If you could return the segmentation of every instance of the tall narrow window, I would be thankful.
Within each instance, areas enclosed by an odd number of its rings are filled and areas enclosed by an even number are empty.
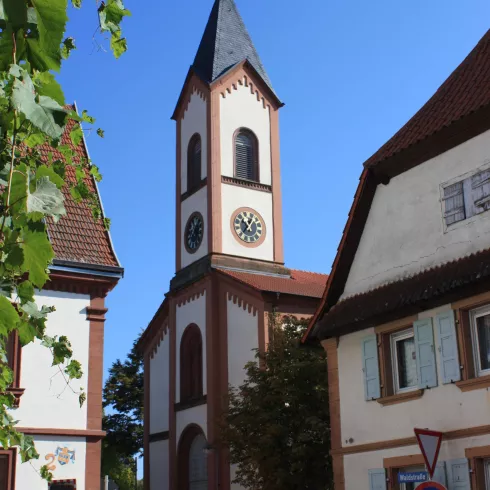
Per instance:
[[[180,403],[197,399],[202,396],[203,392],[202,343],[202,338],[199,326],[192,324],[186,328],[182,337],[180,351]]]
[[[254,134],[250,130],[242,129],[235,134],[235,178],[257,181],[259,180],[258,163],[258,143]]]
[[[187,157],[187,190],[190,191],[196,188],[199,184],[201,180],[201,159],[202,155],[201,148],[201,139],[200,135],[196,133],[191,139],[189,143]]]
[[[205,447],[207,446],[207,442],[203,434],[199,434],[192,442],[189,453],[189,490],[208,490],[208,482],[207,459],[205,451]]]

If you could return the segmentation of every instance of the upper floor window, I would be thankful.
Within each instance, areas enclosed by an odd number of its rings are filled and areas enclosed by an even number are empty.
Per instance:
[[[180,349],[180,403],[197,399],[201,397],[203,393],[202,338],[199,326],[192,324],[186,328],[182,337]]]
[[[396,333],[391,336],[391,351],[393,360],[394,390],[397,393],[416,388],[418,383],[414,333],[413,328]]]
[[[447,227],[464,220],[481,213],[490,209],[490,169],[486,169],[460,181],[443,187],[444,218]]]
[[[257,181],[259,180],[258,149],[258,141],[254,134],[249,129],[240,129],[235,134],[234,148],[235,154],[235,178]]]
[[[201,144],[201,139],[200,135],[196,133],[191,139],[189,143],[187,155],[187,191],[191,190],[197,187],[201,181],[201,163],[202,159]]]
[[[470,315],[471,319],[473,343],[476,372],[477,375],[483,375],[490,374],[490,306],[486,306],[472,311]]]

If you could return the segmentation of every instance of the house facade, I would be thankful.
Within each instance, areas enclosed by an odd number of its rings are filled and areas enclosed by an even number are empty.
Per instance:
[[[100,490],[101,441],[104,435],[102,428],[102,390],[104,323],[106,313],[105,298],[122,276],[123,271],[115,254],[109,233],[105,229],[101,220],[94,221],[89,207],[84,204],[76,204],[67,191],[65,197],[66,216],[56,223],[48,221],[48,232],[56,257],[50,269],[50,281],[35,298],[38,305],[54,306],[56,310],[49,315],[45,331],[48,336],[66,335],[71,342],[74,358],[82,363],[83,377],[72,384],[73,390],[67,386],[62,370],[52,365],[52,353],[38,341],[21,348],[17,338],[13,338],[9,346],[9,363],[14,371],[14,382],[10,390],[16,397],[17,408],[11,413],[18,422],[18,430],[33,437],[40,458],[29,463],[22,464],[16,449],[0,451],[0,490]],[[37,473],[42,465],[47,465],[54,477],[50,485]],[[83,140],[76,149],[79,158],[88,159],[87,148]],[[87,174],[87,183],[93,193],[99,196],[95,180]],[[77,392],[82,386],[87,396],[86,402],[80,407]],[[71,144],[69,127],[63,137],[63,144]],[[63,158],[56,150],[46,148],[45,153],[53,152],[53,158]],[[71,178],[75,168],[67,167],[67,177]]]
[[[236,469],[230,465],[228,450],[219,443],[218,422],[229,385],[238,386],[245,380],[245,363],[254,359],[254,349],[265,350],[269,335],[269,313],[286,314],[307,318],[314,313],[324,289],[327,276],[287,268],[284,263],[283,246],[278,117],[282,104],[272,86],[233,0],[216,0],[195,58],[187,76],[173,116],[176,123],[176,272],[164,301],[141,338],[139,346],[144,355],[145,369],[145,442],[144,481],[146,490],[238,489],[231,482]]]
[[[319,339],[327,352],[332,424],[332,454],[336,490],[359,490],[412,489],[414,484],[398,484],[398,474],[403,471],[424,470],[424,462],[414,434],[414,428],[426,428],[444,433],[435,478],[451,490],[490,489],[490,212],[490,30],[468,56],[412,119],[366,162],[321,305],[311,322],[308,337]]]

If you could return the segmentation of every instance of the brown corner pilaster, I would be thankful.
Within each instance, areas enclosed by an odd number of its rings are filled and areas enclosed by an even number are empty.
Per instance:
[[[181,236],[182,232],[181,213],[181,193],[182,195],[181,183],[181,118],[177,119],[176,142],[176,271],[181,270]]]
[[[208,161],[207,170],[208,192],[208,253],[218,253],[222,252],[222,237],[221,233],[222,225],[221,202],[221,167],[220,126],[220,93],[216,90],[211,90],[208,100]]]
[[[144,448],[144,476],[143,480],[144,490],[150,490],[150,413],[150,358],[151,350],[144,353],[144,359],[144,442],[143,440]]]
[[[282,197],[281,190],[280,167],[280,149],[279,126],[279,116],[278,109],[270,108],[270,133],[271,155],[272,184],[273,208],[274,245],[274,262],[284,263],[283,236],[282,213]]]
[[[176,421],[175,403],[176,397],[176,310],[177,304],[175,299],[171,298],[169,308],[169,321],[168,325],[169,333],[169,364],[170,362],[169,371],[169,450],[169,490],[177,490],[177,477],[178,475]]]
[[[107,311],[105,307],[105,294],[99,293],[91,296],[90,306],[87,309],[87,319],[89,322],[89,352],[87,392],[87,429],[101,431],[102,427],[102,400],[103,366],[104,330],[105,315]],[[100,486],[101,451],[101,438],[86,437],[86,453],[85,486],[86,490],[99,490]]]
[[[338,360],[338,338],[324,340],[321,343],[327,355],[329,394],[330,421],[331,427],[331,447],[333,451],[342,447],[341,424],[340,399]],[[345,490],[344,463],[342,454],[332,454],[332,460],[334,479],[334,486],[335,490]]]

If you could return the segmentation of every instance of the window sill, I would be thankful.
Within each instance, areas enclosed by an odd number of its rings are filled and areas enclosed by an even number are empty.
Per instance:
[[[477,377],[462,381],[459,381],[455,383],[458,388],[463,392],[471,391],[481,389],[485,389],[490,387],[490,374],[489,375]]]
[[[411,391],[397,394],[380,398],[375,401],[384,406],[388,406],[420,398],[424,394],[424,390],[420,389]]]
[[[226,176],[222,176],[221,179],[222,183],[234,185],[241,187],[251,188],[257,190],[270,193],[272,192],[272,186],[264,184],[262,184],[259,182],[231,177]]]
[[[183,402],[176,403],[174,406],[176,412],[182,411],[187,409],[206,404],[207,402],[207,395],[206,395],[201,396],[201,397],[189,400],[186,400]]]
[[[200,181],[198,185],[195,186],[181,195],[180,201],[182,202],[197,192],[205,186],[206,186],[207,182],[207,177],[206,177]]]

